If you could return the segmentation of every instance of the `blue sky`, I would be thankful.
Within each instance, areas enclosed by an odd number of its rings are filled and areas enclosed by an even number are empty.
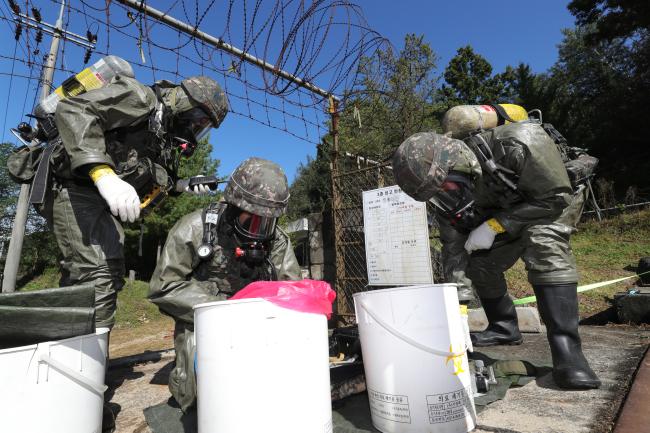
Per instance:
[[[495,72],[500,72],[508,64],[529,63],[535,72],[543,72],[553,64],[557,57],[557,46],[562,38],[561,29],[573,27],[573,18],[566,9],[567,1],[522,1],[502,0],[495,2],[469,0],[452,2],[417,0],[397,2],[393,0],[359,1],[369,25],[389,40],[396,48],[400,49],[406,33],[422,34],[438,55],[440,73],[459,47],[469,44],[492,64]],[[282,164],[291,181],[300,163],[315,155],[315,145],[295,138],[279,130],[266,127],[243,116],[229,115],[218,130],[212,132],[210,140],[214,147],[214,156],[222,161],[219,175],[229,174],[245,157],[254,156],[267,158]],[[27,79],[15,77],[10,86],[9,75],[13,63],[6,59],[0,59],[0,101],[10,100],[4,140],[13,139],[7,130],[19,121],[26,92],[31,101]],[[0,22],[0,30],[4,43],[0,48],[0,55],[7,57],[13,56],[13,32],[6,22]],[[33,1],[40,6],[44,20],[52,23],[56,20],[57,7],[51,0]],[[116,36],[112,36],[115,53],[126,57],[139,58],[132,43],[120,43]],[[211,20],[209,15],[202,25],[202,29],[216,35],[221,35],[216,19]],[[73,56],[73,48],[67,47],[67,69],[83,68],[80,62],[75,60],[79,55]],[[150,73],[136,69],[136,76],[145,83],[153,81]],[[82,34],[86,32],[82,23],[71,22],[69,30]],[[212,13],[223,13],[226,1],[216,2]],[[0,102],[0,122],[4,120],[5,105]],[[25,68],[18,64],[14,72],[25,73]],[[54,80],[62,80],[67,77],[58,72]],[[8,17],[8,8],[3,0],[3,14]],[[103,0],[87,1],[87,3],[105,4]],[[309,136],[319,136],[314,127]],[[79,1],[72,0],[72,5],[79,7]],[[49,36],[43,40],[49,47]],[[195,73],[182,71],[185,76]]]

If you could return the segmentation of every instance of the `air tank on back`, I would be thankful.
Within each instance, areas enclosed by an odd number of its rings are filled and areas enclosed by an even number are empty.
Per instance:
[[[461,105],[450,108],[444,115],[442,122],[443,133],[451,132],[453,138],[463,139],[471,132],[483,129],[490,129],[509,121],[500,117],[496,109],[491,105]],[[525,109],[519,105],[511,104],[497,104],[507,113],[509,117],[516,121],[527,120],[528,115]]]
[[[122,58],[112,55],[108,55],[87,68],[67,79],[53,92],[49,95],[34,108],[33,113],[37,119],[44,119],[49,115],[54,114],[59,101],[68,97],[76,96],[87,91],[103,87],[117,75],[122,75],[134,78],[134,73],[130,64]]]

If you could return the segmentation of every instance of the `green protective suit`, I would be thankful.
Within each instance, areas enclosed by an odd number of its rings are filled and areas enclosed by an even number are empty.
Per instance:
[[[437,216],[441,234],[443,270],[446,280],[459,284],[459,300],[472,299],[472,287],[476,290],[480,298],[496,298],[504,295],[507,289],[504,273],[520,258],[524,261],[530,283],[534,285],[574,283],[578,281],[575,261],[569,241],[582,212],[586,196],[585,187],[573,191],[561,156],[554,142],[539,124],[528,122],[502,125],[481,134],[491,148],[496,163],[513,172],[508,176],[518,187],[518,192],[512,191],[500,180],[492,178],[482,165],[483,175],[476,181],[474,194],[476,210],[482,221],[495,217],[507,232],[498,235],[491,249],[475,251],[470,257],[463,248],[469,234],[456,228],[442,215]]]
[[[256,267],[250,267],[241,260],[235,258],[235,243],[233,227],[221,216],[218,226],[213,228],[212,237],[213,256],[209,259],[199,260],[196,250],[203,242],[203,210],[198,210],[185,216],[175,224],[168,235],[166,243],[151,280],[149,298],[158,306],[161,311],[175,319],[174,343],[176,354],[176,364],[174,370],[170,373],[169,390],[184,411],[194,405],[196,397],[196,383],[194,367],[195,344],[193,307],[198,304],[213,301],[226,300],[251,282],[271,279],[272,272],[267,264]],[[278,280],[301,280],[301,273],[288,236],[277,227],[269,258],[274,267]]]
[[[141,197],[152,188],[154,183],[164,186],[176,174],[175,162],[172,153],[155,134],[149,131],[149,117],[155,110],[157,99],[153,90],[131,78],[118,76],[106,86],[59,102],[55,115],[55,119],[63,145],[53,154],[54,190],[48,202],[41,210],[52,228],[63,257],[61,286],[93,282],[96,288],[96,326],[101,327],[112,327],[115,319],[117,292],[123,287],[125,270],[123,249],[124,235],[121,223],[115,218],[82,167],[88,164],[106,164],[112,167],[121,178],[133,185]]]

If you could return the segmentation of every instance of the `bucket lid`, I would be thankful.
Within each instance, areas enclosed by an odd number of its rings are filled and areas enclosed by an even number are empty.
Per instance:
[[[384,294],[390,292],[397,291],[418,289],[425,288],[431,288],[433,289],[447,287],[458,287],[458,284],[454,283],[443,283],[439,284],[428,284],[409,286],[402,286],[384,289],[370,290],[354,294],[353,298],[360,296],[367,296],[375,294]]]
[[[212,307],[219,306],[231,306],[235,304],[240,304],[262,302],[269,302],[262,298],[246,298],[244,299],[230,300],[214,301],[195,305],[193,308],[195,310],[202,308]]]

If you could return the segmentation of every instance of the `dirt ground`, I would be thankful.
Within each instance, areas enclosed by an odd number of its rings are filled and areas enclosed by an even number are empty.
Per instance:
[[[127,327],[121,328],[116,328],[111,331],[109,353],[111,359],[115,359],[147,352],[164,350],[173,348],[173,335],[174,321],[169,318],[165,317],[162,319],[146,323],[134,328]]]

